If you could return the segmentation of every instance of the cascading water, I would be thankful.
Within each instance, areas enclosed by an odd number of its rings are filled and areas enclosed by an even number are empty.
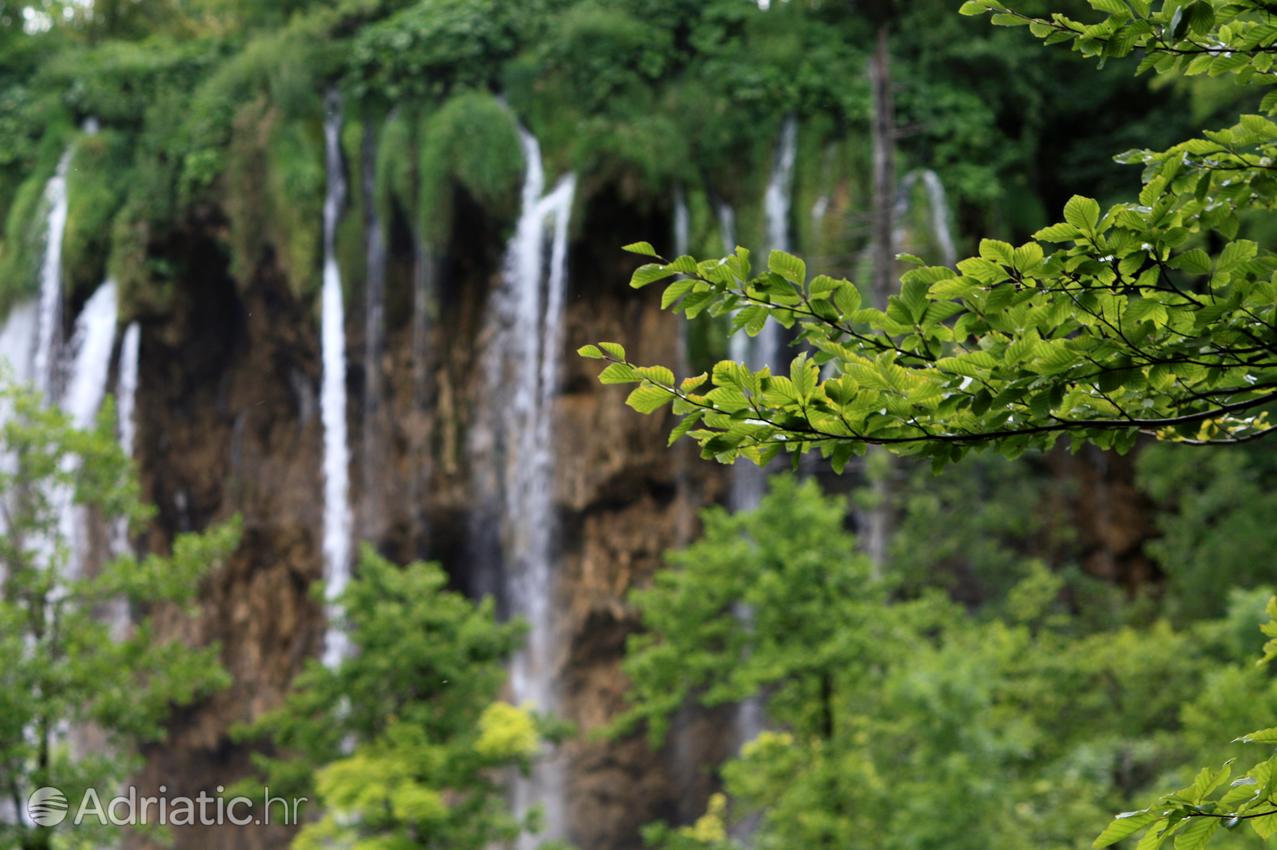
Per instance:
[[[46,185],[45,198],[48,209],[44,252],[40,269],[38,304],[37,337],[31,376],[33,384],[48,397],[54,392],[56,381],[55,369],[56,363],[55,354],[60,340],[61,318],[61,250],[68,212],[67,177],[72,151],[68,149],[61,158],[54,175]]]
[[[957,261],[956,250],[949,218],[947,195],[941,179],[936,172],[930,169],[919,169],[909,173],[902,182],[896,205],[897,243],[905,242],[905,237],[901,225],[905,220],[913,199],[913,191],[920,182],[927,198],[928,224],[931,238],[938,255],[934,259],[942,265],[951,266]]]
[[[125,331],[121,342],[116,383],[118,434],[119,444],[126,457],[133,458],[136,441],[136,423],[135,416],[140,367],[141,328],[136,321],[129,324]],[[120,639],[125,636],[131,623],[129,605],[126,598],[121,597],[109,603],[105,615],[113,637]],[[117,519],[112,529],[112,554],[117,555],[126,553],[130,547],[128,519],[124,517]]]
[[[783,124],[780,140],[764,197],[764,221],[766,244],[753,261],[756,268],[764,268],[770,250],[791,250],[790,220],[793,174],[796,157],[797,123],[790,115]],[[730,357],[756,370],[769,365],[774,372],[786,372],[786,364],[782,362],[784,343],[780,327],[769,321],[756,336],[750,337],[742,331],[733,336],[730,343]],[[767,472],[751,464],[739,463],[733,467],[730,498],[731,508],[736,511],[750,510],[758,506],[765,492]],[[735,720],[738,743],[743,744],[754,739],[764,730],[766,721],[763,703],[756,697],[740,703]],[[750,610],[742,604],[735,613],[747,623],[753,618]],[[753,831],[754,823],[746,822],[739,828],[738,837],[745,837]]]
[[[688,254],[690,239],[690,218],[685,191],[682,186],[676,188],[673,215],[673,246],[676,257]],[[687,326],[684,322],[680,327],[677,341],[676,364],[680,375],[688,375],[689,365]]]
[[[733,254],[737,245],[734,210],[727,202],[721,201],[716,205],[716,210],[723,247],[725,254]]]
[[[348,636],[338,624],[340,615],[335,599],[345,590],[351,574],[350,558],[352,521],[348,482],[349,447],[347,440],[344,306],[340,274],[335,251],[336,226],[345,194],[340,145],[341,116],[340,103],[330,95],[324,127],[327,188],[323,211],[323,241],[324,249],[321,316],[322,383],[321,392],[321,416],[323,432],[324,515],[323,546],[325,561],[325,586],[329,620],[323,648],[323,663],[328,666],[336,666],[349,655],[351,649]]]
[[[136,436],[135,410],[140,368],[140,351],[141,333],[139,324],[133,321],[126,329],[122,339],[117,377],[117,410],[119,442],[125,454],[131,457],[135,448]]]
[[[38,321],[38,302],[31,298],[17,303],[10,310],[0,331],[0,366],[7,370],[5,377],[17,383],[30,382]],[[0,416],[0,423],[4,418]]]
[[[773,167],[764,196],[765,248],[769,251],[773,249],[787,251],[791,249],[790,236],[790,213],[793,177],[797,151],[797,121],[791,114],[784,121]]]
[[[511,663],[512,700],[547,713],[559,708],[556,675],[561,646],[553,604],[555,590],[553,489],[555,468],[553,409],[563,344],[563,316],[567,282],[568,239],[576,176],[567,174],[547,195],[539,144],[529,132],[520,130],[526,167],[520,219],[507,250],[503,278],[485,321],[486,348],[483,362],[489,385],[484,397],[499,400],[493,408],[484,412],[472,434],[471,450],[479,459],[477,466],[492,473],[477,489],[498,503],[505,597],[510,614],[528,623],[526,644]],[[515,814],[522,818],[535,806],[542,808],[543,833],[520,837],[519,847],[530,850],[542,841],[565,837],[564,770],[558,759],[546,753],[536,763],[529,777],[516,777],[513,789]]]
[[[68,378],[61,405],[76,427],[82,429],[91,427],[105,395],[117,320],[117,289],[114,281],[106,280],[95,292],[85,304],[76,322],[70,346]]]
[[[776,155],[764,196],[764,229],[766,242],[762,250],[753,255],[753,265],[757,271],[765,269],[770,250],[791,250],[790,219],[793,174],[796,156],[797,124],[791,115],[784,122]],[[742,331],[732,336],[729,349],[729,357],[754,369],[770,366],[773,371],[786,371],[786,364],[781,362],[784,346],[781,327],[769,321],[756,336],[751,337]],[[739,464],[733,467],[731,503],[734,510],[747,510],[757,506],[765,490],[766,473],[753,465]]]

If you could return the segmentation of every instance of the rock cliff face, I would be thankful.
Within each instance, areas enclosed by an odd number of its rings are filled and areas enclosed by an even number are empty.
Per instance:
[[[170,794],[190,794],[238,779],[248,770],[247,752],[230,737],[231,728],[275,706],[306,659],[319,652],[325,620],[309,586],[322,575],[322,437],[317,398],[320,376],[317,305],[294,297],[274,264],[265,261],[249,285],[236,285],[212,245],[192,233],[190,249],[208,252],[202,275],[187,282],[166,311],[145,316],[140,374],[138,457],[145,495],[160,508],[151,545],[164,546],[175,535],[239,513],[244,519],[243,543],[234,558],[207,581],[188,639],[219,642],[223,662],[236,681],[230,689],[174,717],[167,740],[151,748],[138,786],[143,794],[164,783]],[[624,594],[658,568],[663,551],[687,536],[695,492],[712,498],[722,489],[717,471],[665,447],[668,422],[629,412],[620,389],[601,387],[571,351],[586,340],[623,339],[640,360],[668,360],[677,347],[678,322],[627,285],[629,262],[614,246],[669,227],[662,215],[637,213],[605,193],[587,200],[575,215],[559,390],[553,407],[556,466],[552,498],[558,514],[556,607],[559,613],[561,713],[585,732],[604,724],[623,702],[624,680],[618,669],[626,635],[634,625]],[[452,244],[417,266],[413,241],[392,221],[390,229],[384,352],[365,364],[362,295],[348,297],[349,411],[357,536],[395,559],[438,558],[461,589],[500,596],[502,577],[495,531],[474,508],[475,457],[466,451],[469,430],[487,399],[480,397],[484,310],[501,276],[506,232],[463,204]],[[723,753],[717,725],[691,720],[681,742],[656,753],[641,739],[606,744],[585,737],[566,746],[568,817],[573,838],[583,848],[638,847],[638,827],[652,819],[693,815],[708,791],[708,777],[687,765]],[[178,849],[285,846],[289,831],[277,827],[173,830]],[[422,269],[433,297],[427,315],[414,321],[414,283]],[[382,397],[370,414],[363,401],[368,364],[376,370]],[[377,458],[371,475],[361,471],[370,445]]]

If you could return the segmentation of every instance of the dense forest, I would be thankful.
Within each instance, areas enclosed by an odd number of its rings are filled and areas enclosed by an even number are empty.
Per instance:
[[[1274,761],[1277,679],[1259,660],[1274,627],[1277,444],[1265,439],[1277,384],[1274,140],[1269,90],[1277,11],[1257,0],[914,0],[335,0],[0,0],[0,709],[0,848],[436,848],[1017,850],[1022,848],[1262,846],[1277,829]],[[129,793],[168,799],[216,796],[225,815],[80,819],[85,799]],[[294,818],[261,818],[265,790],[301,804]],[[256,806],[242,823],[226,800]]]

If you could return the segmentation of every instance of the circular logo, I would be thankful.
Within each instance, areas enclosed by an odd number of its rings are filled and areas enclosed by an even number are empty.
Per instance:
[[[51,787],[41,787],[32,793],[27,802],[27,812],[33,824],[42,827],[52,827],[61,823],[67,815],[68,805],[66,797],[59,789]]]

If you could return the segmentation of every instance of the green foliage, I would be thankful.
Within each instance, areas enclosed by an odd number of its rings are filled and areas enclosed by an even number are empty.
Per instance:
[[[1257,445],[1224,452],[1179,452],[1168,446],[1155,446],[1138,457],[1139,482],[1160,508],[1156,516],[1159,535],[1147,548],[1167,575],[1170,600],[1180,618],[1195,618],[1221,615],[1226,605],[1228,587],[1252,587],[1277,583],[1271,560],[1271,532],[1277,520],[1277,502],[1267,485],[1277,460],[1268,446]],[[1228,581],[1220,581],[1224,570]]]
[[[241,285],[247,286],[262,265],[270,258],[277,263],[294,293],[305,294],[316,289],[322,253],[322,210],[325,191],[324,150],[319,126],[313,121],[287,120],[260,100],[245,105],[238,114],[225,181],[225,204],[230,220],[231,272]]]
[[[515,52],[520,24],[537,18],[549,4],[541,1],[511,5],[494,0],[426,0],[412,5],[360,31],[351,43],[346,82],[357,98],[392,104],[404,101],[438,99],[458,89],[485,89],[496,81],[501,61]]]
[[[5,506],[5,534],[0,539],[0,649],[6,662],[0,676],[0,757],[5,795],[20,801],[34,788],[52,785],[77,800],[86,788],[109,788],[137,768],[137,746],[162,739],[170,708],[189,704],[229,682],[218,663],[217,646],[194,649],[159,634],[152,615],[192,603],[200,580],[238,545],[238,522],[176,538],[170,555],[121,555],[102,563],[73,564],[69,539],[60,518],[70,505],[99,512],[102,517],[137,525],[150,517],[150,509],[138,501],[138,486],[128,460],[114,439],[114,410],[109,404],[93,431],[77,431],[62,412],[46,407],[32,391],[10,386],[0,392],[0,402],[12,413],[0,428],[4,451],[11,461],[0,475],[0,494]],[[53,830],[6,823],[0,825],[7,846],[46,847]],[[105,746],[89,756],[74,752],[65,731],[95,730]],[[121,635],[101,619],[103,612],[122,605],[135,612],[134,626]]]
[[[418,220],[421,233],[434,244],[441,244],[446,238],[452,217],[452,194],[455,186],[464,189],[472,198],[499,218],[512,216],[517,207],[518,195],[524,164],[516,121],[509,109],[494,96],[477,92],[467,92],[453,97],[425,118],[418,134],[421,142],[417,173],[418,183]]]
[[[751,699],[761,702],[769,727],[722,767],[725,796],[712,798],[705,816],[687,827],[654,826],[645,831],[648,844],[665,848],[738,847],[731,825],[750,815],[760,816],[752,847],[831,846],[1002,848],[1080,848],[1103,816],[1146,790],[1178,782],[1193,760],[1228,755],[1217,735],[1220,720],[1259,724],[1273,708],[1273,680],[1249,663],[1255,640],[1234,643],[1235,634],[1253,634],[1258,617],[1254,595],[1238,595],[1225,618],[1181,632],[1158,620],[1138,628],[1104,624],[1094,631],[1067,612],[1062,579],[1039,566],[1029,568],[997,607],[968,611],[932,594],[904,602],[868,575],[868,565],[845,528],[847,503],[780,475],[756,510],[730,516],[717,508],[706,511],[704,535],[687,549],[669,556],[670,568],[633,596],[645,630],[631,639],[623,667],[633,682],[630,707],[614,733],[644,723],[657,743],[687,700],[711,707]]]
[[[376,166],[375,201],[384,221],[390,221],[394,207],[410,217],[417,209],[416,131],[419,123],[407,109],[398,109],[387,118],[378,139]]]
[[[531,712],[497,700],[505,675],[504,661],[517,646],[523,628],[517,623],[497,624],[491,599],[477,605],[447,588],[447,577],[435,564],[415,563],[400,569],[364,547],[357,575],[341,598],[342,621],[357,652],[333,669],[312,661],[299,676],[283,705],[241,733],[273,740],[277,754],[254,756],[270,787],[317,798],[324,810],[321,818],[306,825],[294,843],[294,848],[428,846],[481,849],[513,838],[533,823],[519,823],[506,810],[502,779],[509,767],[526,769],[543,737]]]
[[[45,199],[47,180],[52,175],[51,171],[33,173],[18,187],[8,212],[2,253],[0,257],[0,300],[6,307],[19,298],[37,291],[40,264],[45,245],[46,217],[47,205]]]
[[[64,286],[68,293],[89,292],[101,282],[109,253],[112,221],[120,205],[125,189],[123,181],[128,175],[128,139],[121,134],[107,130],[99,133],[80,136],[72,149],[67,178],[68,215],[61,248],[62,254]]]
[[[630,639],[624,670],[634,682],[630,697],[636,706],[617,721],[620,730],[645,722],[655,743],[664,738],[669,718],[690,696],[709,706],[742,701],[759,690],[769,690],[769,715],[780,724],[801,723],[813,727],[825,721],[818,714],[832,709],[819,701],[821,690],[864,674],[860,659],[878,636],[869,609],[884,591],[868,582],[870,562],[855,550],[853,539],[842,530],[845,508],[836,501],[822,498],[816,485],[779,477],[756,512],[732,515],[719,508],[704,513],[705,536],[686,550],[670,554],[672,569],[658,573],[651,588],[634,592],[632,600],[640,611],[645,632]],[[740,618],[741,605],[749,609],[748,626]]]

